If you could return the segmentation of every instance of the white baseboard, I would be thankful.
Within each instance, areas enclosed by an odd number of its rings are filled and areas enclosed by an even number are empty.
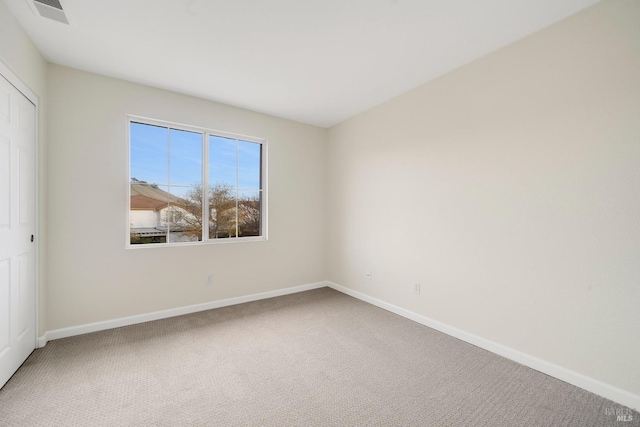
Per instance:
[[[47,331],[45,334],[38,338],[38,348],[44,347],[48,341],[63,338],[94,332],[152,321],[207,310],[229,306],[296,293],[324,287],[328,286],[326,282],[318,282],[309,284],[292,287],[271,291],[198,304],[159,311],[93,323]]]
[[[549,362],[467,332],[391,304],[359,292],[331,282],[326,282],[327,286],[348,295],[429,327],[509,359],[543,373],[573,385],[635,410],[640,410],[640,396]]]

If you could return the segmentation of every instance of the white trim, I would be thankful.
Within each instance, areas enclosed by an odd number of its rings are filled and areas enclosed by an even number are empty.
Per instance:
[[[17,74],[13,72],[4,59],[4,57],[0,56],[0,74],[3,76],[19,91],[28,98],[28,100],[38,107],[39,97],[19,78]]]
[[[327,281],[327,286],[333,289],[396,314],[424,325],[511,360],[548,375],[603,397],[635,410],[640,410],[640,396],[584,375],[519,351],[427,317],[418,314],[332,282]]]
[[[202,178],[201,176],[202,183],[208,182],[210,174],[210,146],[206,133],[202,133],[202,139],[201,143],[202,147]],[[210,224],[211,219],[210,214],[209,197],[202,196],[202,224]],[[209,232],[203,232],[201,233],[203,243],[207,243],[210,239]]]
[[[35,268],[34,276],[35,284],[35,322],[36,339],[35,348],[38,348],[38,334],[40,327],[39,323],[40,319],[39,309],[40,303],[40,258],[41,240],[43,240],[43,234],[40,233],[40,187],[39,183],[40,175],[40,131],[39,133],[40,115],[39,98],[35,95],[35,100],[34,104],[35,108],[35,145],[34,149],[35,175],[34,190],[35,194],[34,215],[34,227],[35,245],[36,245],[34,258]]]
[[[127,114],[128,121],[139,122],[143,124],[149,124],[176,130],[181,130],[198,133],[205,133],[231,139],[237,139],[245,141],[258,143],[262,144],[266,141],[265,138],[236,133],[203,127],[185,124],[164,120],[135,115],[131,114]]]
[[[228,132],[134,115],[126,114],[126,146],[127,156],[126,160],[127,180],[127,202],[125,237],[125,249],[142,249],[162,247],[191,246],[245,242],[255,242],[268,240],[268,212],[267,165],[268,139]],[[167,159],[167,182],[159,185],[167,186],[170,193],[172,186],[170,178],[171,174],[169,160],[171,156],[169,139],[171,129],[202,134],[202,180],[203,190],[209,183],[209,140],[211,136],[227,138],[235,141],[236,153],[236,168],[235,199],[236,217],[238,208],[238,196],[240,191],[258,191],[260,198],[261,219],[260,226],[260,236],[238,237],[238,223],[236,218],[235,237],[226,239],[211,239],[203,228],[202,240],[191,242],[169,242],[169,234],[167,234],[167,242],[150,244],[131,244],[131,131],[131,123],[162,127],[167,129],[168,154]],[[238,175],[238,145],[240,141],[260,144],[261,148],[260,166],[261,174],[259,189],[239,188]],[[210,219],[209,201],[207,197],[203,197],[203,225],[209,223]],[[187,185],[177,185],[174,187],[191,187]]]
[[[129,250],[135,250],[159,248],[168,248],[186,246],[199,246],[214,245],[231,244],[253,242],[260,242],[268,240],[263,236],[246,236],[248,237],[232,238],[211,239],[207,241],[180,242],[168,243],[138,244],[130,244],[124,249]]]
[[[48,332],[45,332],[44,334],[36,339],[37,343],[36,344],[36,348],[44,348],[47,343],[49,339],[48,336]]]
[[[269,213],[268,204],[268,170],[269,166],[268,155],[269,150],[268,145],[268,139],[264,139],[261,148],[261,182],[260,184],[261,188],[260,192],[261,202],[261,223],[260,227],[261,237],[268,241],[268,211]]]
[[[38,339],[38,348],[44,347],[48,341],[68,337],[126,326],[193,313],[208,310],[286,295],[320,288],[328,286],[326,282],[318,282],[314,283],[254,294],[186,306],[137,315],[98,322],[48,331]]]
[[[125,193],[126,195],[126,204],[127,208],[125,212],[126,219],[123,223],[127,225],[124,229],[125,237],[124,241],[126,250],[130,248],[131,234],[130,235],[131,217],[131,184],[130,180],[131,176],[131,146],[130,142],[131,134],[130,130],[131,126],[131,119],[129,116],[125,116],[126,124],[125,128],[126,130],[126,168],[127,178],[125,181],[127,188]],[[45,340],[42,346],[46,345],[46,340]]]
[[[40,147],[39,117],[40,113],[39,98],[20,78],[17,74],[12,71],[4,57],[0,56],[0,75],[3,77],[30,101],[35,106],[35,117],[34,124],[35,128],[34,155],[35,168],[34,173],[34,229],[33,233],[35,237],[34,265],[35,307],[35,325],[36,337],[35,348],[39,348],[39,338],[37,337],[39,329],[39,309],[40,303],[39,299],[40,291],[40,261],[39,256],[41,245],[40,246],[39,207]]]

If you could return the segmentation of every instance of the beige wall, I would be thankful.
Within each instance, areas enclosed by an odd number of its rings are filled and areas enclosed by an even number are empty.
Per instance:
[[[50,104],[49,115],[49,207],[47,217],[50,232],[49,271],[49,330],[306,284],[325,280],[323,243],[324,145],[326,130],[199,99],[50,64],[48,79]],[[131,114],[260,137],[268,139],[269,241],[178,247],[125,249],[128,187],[126,114]],[[204,286],[205,276],[213,273],[214,286]]]
[[[39,99],[39,109],[38,114],[39,126],[38,149],[40,158],[39,167],[39,186],[38,203],[41,210],[45,209],[47,201],[46,196],[46,161],[41,160],[46,156],[46,82],[47,64],[35,46],[15,19],[3,1],[0,0],[0,59],[13,73],[19,77],[22,81]],[[46,275],[46,241],[46,223],[43,215],[39,216],[38,245],[39,267],[39,283],[38,296],[39,300],[38,333],[42,335],[46,330],[46,302],[47,298]]]
[[[327,252],[328,280],[636,394],[640,394],[640,223],[640,2],[633,0],[609,0],[347,121],[329,130],[327,156]],[[411,293],[415,280],[422,283],[421,295]],[[364,273],[370,268],[374,276],[368,281]]]

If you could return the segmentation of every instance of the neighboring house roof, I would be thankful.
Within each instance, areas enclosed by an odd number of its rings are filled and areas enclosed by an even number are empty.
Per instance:
[[[168,204],[168,200],[163,201],[155,199],[145,196],[137,194],[139,195],[132,195],[130,199],[130,209],[135,210],[151,210],[155,211],[160,210],[167,207]]]
[[[131,185],[131,193],[130,193],[132,197],[138,195],[144,196],[148,198],[164,202],[164,203],[171,202],[180,205],[184,204],[184,200],[161,189],[157,185],[139,182],[140,183],[133,182],[129,185]]]
[[[152,210],[156,211],[167,207],[170,202],[174,206],[182,207],[188,205],[185,200],[159,188],[157,185],[140,182],[131,182],[131,196],[130,209],[135,210]]]

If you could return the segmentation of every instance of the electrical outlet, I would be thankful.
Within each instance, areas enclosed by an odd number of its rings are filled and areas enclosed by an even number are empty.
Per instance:
[[[208,274],[205,278],[205,284],[206,286],[210,286],[213,285],[213,278],[212,274]]]
[[[416,294],[420,294],[421,292],[421,284],[416,282],[416,283],[413,284],[413,293]]]

